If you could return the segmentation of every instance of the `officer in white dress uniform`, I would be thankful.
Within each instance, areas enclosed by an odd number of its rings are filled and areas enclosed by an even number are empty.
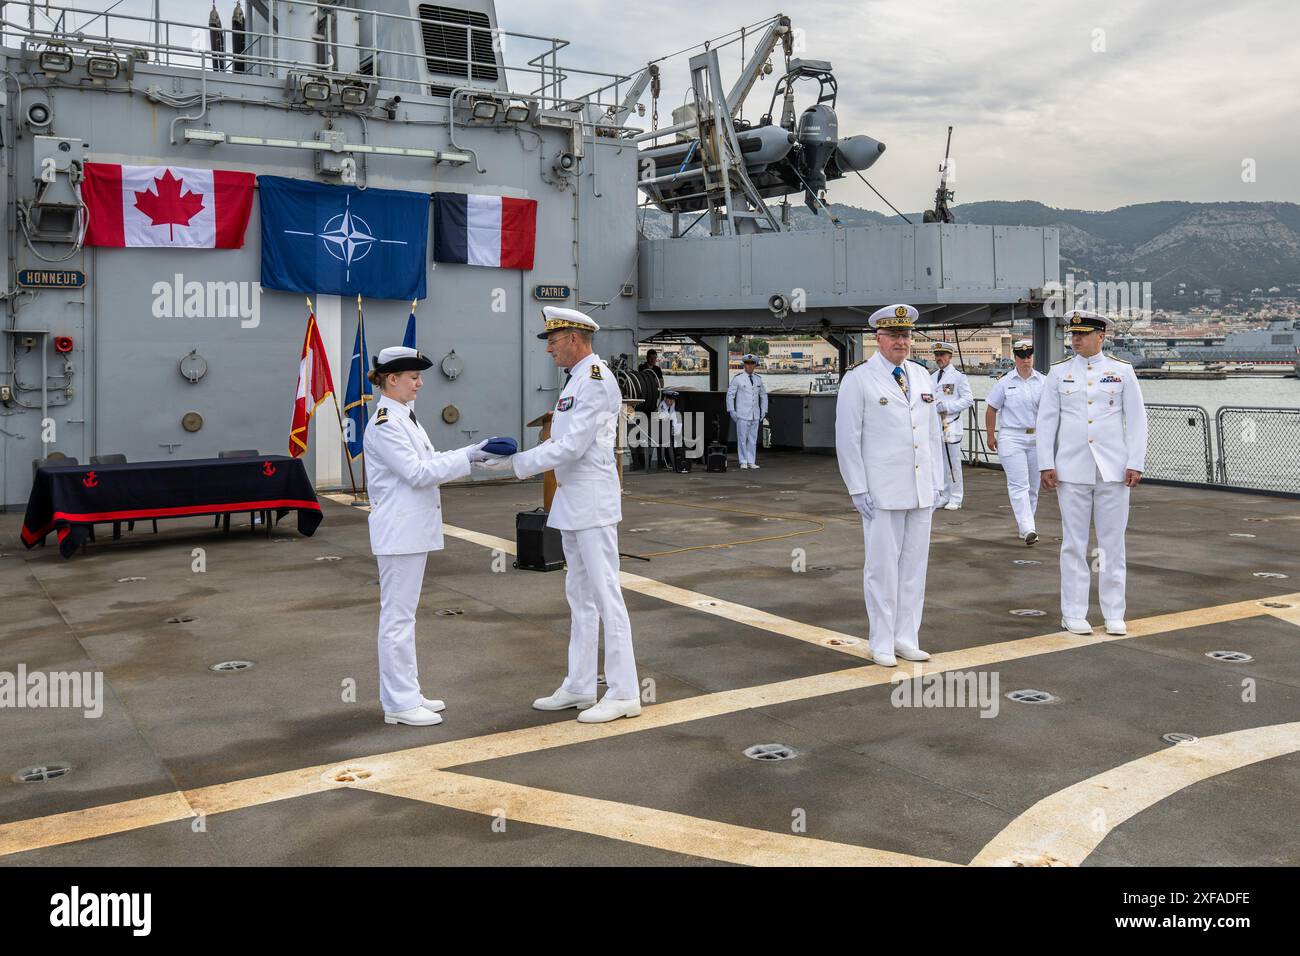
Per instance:
[[[566,562],[566,594],[572,614],[567,677],[553,695],[535,700],[532,706],[542,710],[579,709],[579,722],[602,722],[641,713],[640,691],[633,650],[630,621],[620,588],[617,527],[621,519],[621,490],[615,462],[615,437],[621,406],[621,394],[612,372],[591,349],[592,335],[600,328],[590,317],[574,310],[548,306],[543,309],[547,349],[559,367],[568,368],[569,376],[555,407],[549,440],[510,459],[515,476],[522,479],[554,469],[557,487],[546,524],[560,530]],[[596,703],[597,659],[600,627],[604,623],[606,695]]]
[[[872,660],[885,666],[896,666],[896,655],[910,661],[926,660],[931,656],[919,647],[919,630],[923,607],[932,515],[944,489],[941,424],[933,408],[936,394],[929,372],[917,362],[907,361],[917,309],[901,303],[878,310],[869,319],[877,334],[878,352],[843,376],[837,397],[836,446],[840,474],[863,521],[865,548],[864,588]]]
[[[743,371],[734,376],[729,385],[726,400],[727,409],[736,427],[738,454],[741,469],[758,469],[755,458],[759,428],[768,411],[768,398],[762,378],[756,371],[758,358],[752,354],[746,354],[742,359]]]
[[[1035,518],[1040,482],[1037,454],[1036,423],[1041,396],[1047,378],[1033,367],[1033,342],[1023,338],[1013,343],[1014,371],[1004,375],[995,383],[987,398],[985,422],[987,440],[990,450],[998,453],[1005,473],[1009,496],[1019,536],[1030,547],[1039,541]]]
[[[936,408],[942,423],[945,486],[941,501],[946,510],[959,510],[964,496],[961,444],[964,434],[963,418],[965,413],[974,403],[974,396],[965,374],[951,364],[955,347],[946,342],[938,342],[932,349],[937,368],[932,378],[936,388]]]
[[[415,622],[428,552],[444,548],[439,484],[469,476],[472,463],[490,461],[498,457],[481,450],[488,442],[438,453],[414,413],[415,398],[422,385],[421,372],[433,363],[414,348],[394,347],[381,350],[368,377],[381,391],[364,434],[363,447],[370,500],[369,531],[372,552],[378,559],[381,604],[378,637],[380,697],[386,723],[422,726],[440,723],[444,702],[422,697],[417,673]]]
[[[1131,365],[1101,352],[1111,319],[1093,312],[1074,310],[1067,317],[1075,355],[1053,365],[1047,376],[1037,418],[1037,455],[1044,488],[1056,490],[1061,514],[1063,539],[1060,559],[1062,626],[1071,632],[1087,634],[1093,630],[1087,621],[1090,585],[1090,564],[1087,553],[1090,525],[1096,525],[1099,601],[1107,633],[1125,635],[1126,534],[1130,489],[1139,483],[1144,466],[1147,440],[1147,415],[1137,376]]]

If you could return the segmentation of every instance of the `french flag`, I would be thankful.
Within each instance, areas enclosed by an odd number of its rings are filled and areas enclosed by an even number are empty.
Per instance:
[[[536,227],[537,200],[484,195],[438,192],[434,196],[435,215],[434,230],[434,261],[441,262],[529,270],[533,268]]]

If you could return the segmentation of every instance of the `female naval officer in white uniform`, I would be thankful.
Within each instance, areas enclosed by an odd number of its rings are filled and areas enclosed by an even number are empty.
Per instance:
[[[368,377],[380,392],[363,441],[371,507],[369,525],[371,547],[378,560],[381,604],[378,638],[381,701],[385,723],[424,726],[440,723],[444,701],[423,698],[419,685],[416,660],[415,619],[428,552],[443,549],[439,484],[469,476],[472,463],[490,461],[501,457],[481,450],[487,442],[438,453],[414,413],[414,401],[422,385],[421,372],[433,363],[414,348],[392,347],[382,350]]]

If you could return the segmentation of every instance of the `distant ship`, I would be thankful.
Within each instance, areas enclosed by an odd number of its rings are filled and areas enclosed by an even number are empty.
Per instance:
[[[1274,319],[1265,329],[1233,331],[1223,336],[1180,337],[1176,336],[1118,336],[1114,339],[1113,354],[1139,368],[1160,368],[1168,362],[1201,362],[1208,365],[1222,363],[1238,366],[1234,371],[1268,370],[1295,366],[1300,356],[1300,322],[1288,319]]]

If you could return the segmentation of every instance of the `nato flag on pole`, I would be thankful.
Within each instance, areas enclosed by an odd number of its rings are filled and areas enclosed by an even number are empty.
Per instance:
[[[350,459],[354,461],[362,454],[367,412],[366,404],[372,400],[372,387],[367,377],[368,367],[367,349],[362,315],[359,307],[357,330],[346,390],[344,412],[349,424],[346,442]]]
[[[266,288],[310,294],[360,295],[371,298],[418,299],[426,296],[426,259],[430,200],[427,194],[407,191],[330,185],[282,177],[258,176],[262,242],[261,285]]]

